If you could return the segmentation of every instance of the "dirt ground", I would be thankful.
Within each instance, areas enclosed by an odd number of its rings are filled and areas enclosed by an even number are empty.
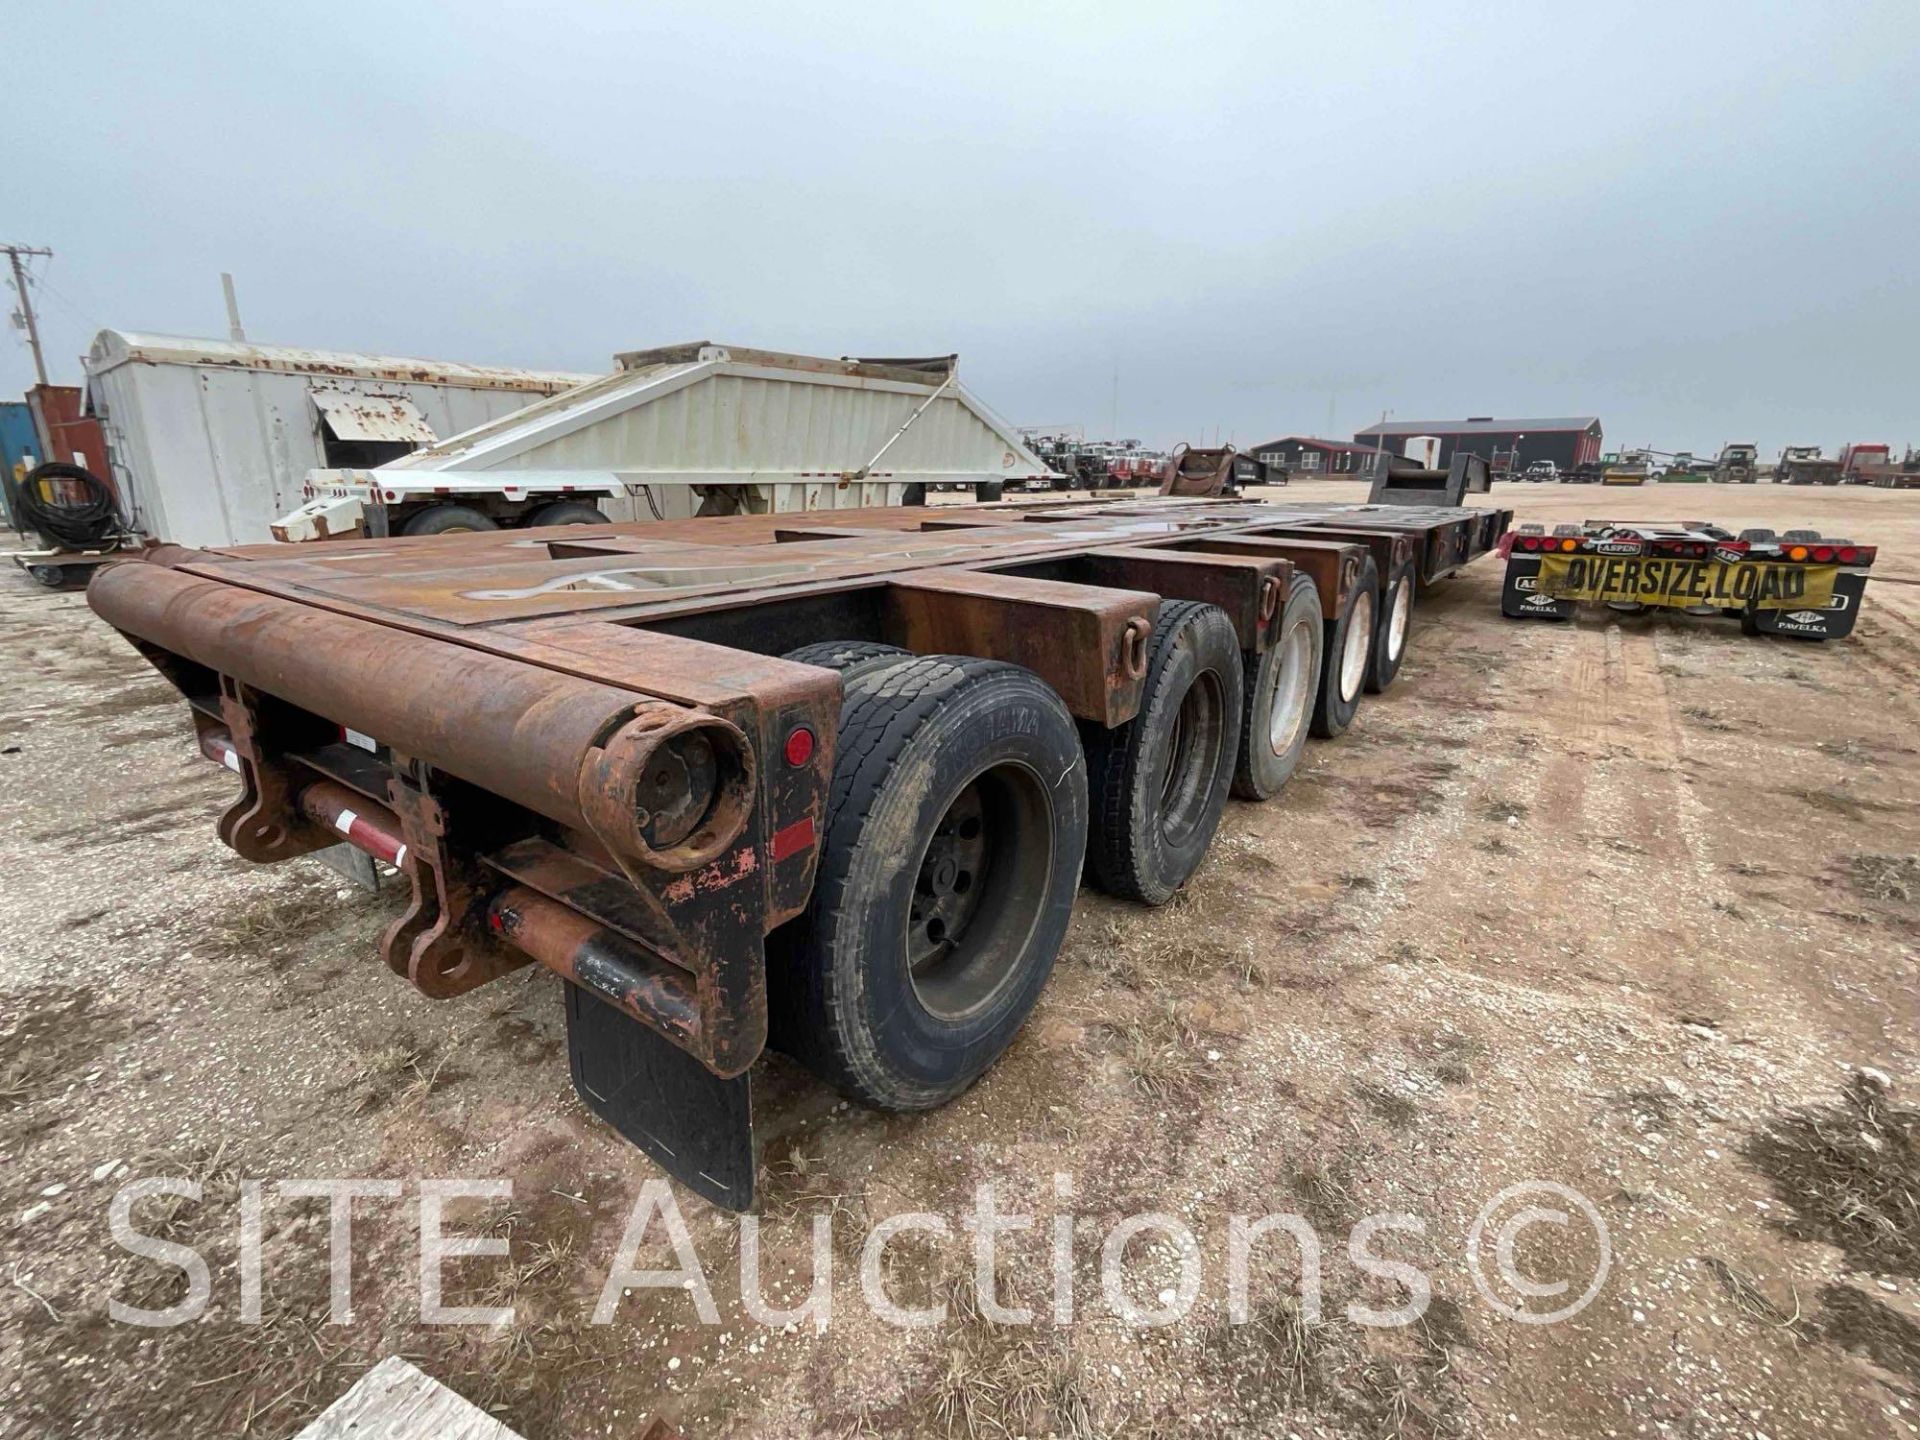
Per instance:
[[[291,1435],[380,1357],[400,1352],[537,1440],[638,1433],[640,1416],[664,1414],[691,1436],[1900,1436],[1920,1425],[1920,1131],[1911,1093],[1920,1052],[1920,493],[1658,485],[1628,492],[1519,484],[1480,498],[1545,522],[1598,515],[1816,527],[1882,547],[1855,637],[1827,646],[1745,638],[1727,622],[1589,613],[1571,625],[1503,621],[1492,558],[1424,598],[1403,676],[1265,806],[1231,803],[1209,860],[1187,891],[1156,912],[1084,892],[1049,990],[1009,1056],[959,1102],[921,1117],[866,1114],[772,1056],[755,1073],[765,1157],[763,1267],[780,1302],[806,1292],[809,1221],[831,1220],[832,1323],[760,1326],[740,1309],[737,1224],[684,1192],[677,1198],[722,1317],[701,1325],[684,1289],[633,1288],[608,1325],[588,1323],[651,1163],[586,1114],[567,1079],[559,982],[533,966],[455,1003],[425,1000],[380,965],[373,944],[399,896],[365,897],[310,860],[259,870],[219,846],[212,824],[232,781],[193,753],[183,706],[76,596],[0,578],[0,1436]],[[1536,1180],[1570,1186],[1604,1218],[1613,1262],[1592,1304],[1559,1324],[1521,1324],[1487,1303],[1469,1270],[1468,1227],[1505,1187]],[[971,1292],[966,1237],[903,1236],[887,1253],[895,1302],[950,1301],[939,1324],[895,1327],[863,1305],[856,1271],[867,1226],[902,1211],[962,1219],[983,1180],[1037,1224],[1000,1241],[1002,1301],[1037,1304],[1042,1324],[993,1324]],[[1128,1327],[1101,1301],[1100,1245],[1121,1217],[1152,1210],[1183,1220],[1201,1244],[1200,1298],[1176,1324]],[[421,1325],[419,1182],[437,1177],[505,1178],[512,1197],[457,1205],[448,1226],[508,1240],[508,1254],[448,1264],[448,1302],[513,1306],[493,1327]],[[205,1254],[213,1298],[199,1320],[160,1330],[111,1320],[108,1301],[158,1308],[187,1294],[183,1272],[114,1243],[108,1203],[132,1178],[190,1176],[202,1197],[143,1200],[138,1225]],[[1245,1325],[1226,1311],[1229,1216],[1303,1214],[1322,1236],[1325,1298],[1317,1319],[1300,1302],[1291,1244],[1264,1246]],[[355,1205],[352,1321],[329,1325],[325,1202],[275,1196],[272,1182],[323,1176],[397,1180],[401,1194]],[[1422,1222],[1371,1243],[1429,1278],[1432,1302],[1410,1327],[1355,1324],[1347,1304],[1396,1305],[1408,1290],[1352,1262],[1348,1233],[1378,1211]],[[1582,1289],[1599,1253],[1591,1233],[1534,1225],[1516,1251],[1522,1273]],[[261,1324],[240,1323],[240,1186],[267,1180]],[[1147,1305],[1174,1287],[1176,1249],[1150,1232],[1124,1250],[1126,1288]],[[1051,1324],[1053,1217],[1071,1210],[1077,1320]],[[656,1225],[639,1263],[673,1263]],[[1274,499],[1355,494],[1327,484]]]

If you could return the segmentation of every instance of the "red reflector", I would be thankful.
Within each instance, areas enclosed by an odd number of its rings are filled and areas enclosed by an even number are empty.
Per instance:
[[[815,835],[814,823],[811,817],[805,817],[775,831],[771,838],[771,852],[775,863],[813,847]]]
[[[784,756],[789,766],[798,767],[805,765],[812,757],[815,750],[815,737],[812,731],[805,727],[798,727],[788,736],[784,749]]]
[[[1859,553],[1855,547],[1842,547],[1838,552],[1838,559],[1844,563],[1851,563],[1858,559]]]
[[[1830,561],[1834,556],[1834,551],[1832,547],[1821,546],[1814,549],[1812,553],[1813,557],[1816,561]]]

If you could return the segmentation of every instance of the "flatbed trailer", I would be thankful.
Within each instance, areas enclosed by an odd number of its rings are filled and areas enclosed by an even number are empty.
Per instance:
[[[1507,564],[1502,596],[1502,614],[1515,619],[1569,619],[1582,602],[1596,602],[1624,612],[1654,607],[1740,620],[1745,634],[1776,634],[1812,640],[1842,639],[1853,630],[1878,548],[1808,530],[1745,529],[1737,533],[1702,520],[1663,522],[1590,520],[1553,528],[1529,523],[1501,537],[1498,547]]]
[[[272,863],[346,842],[408,877],[412,900],[380,945],[387,964],[431,997],[451,997],[534,961],[564,977],[571,1076],[586,1105],[690,1188],[726,1208],[750,1208],[756,1183],[749,1068],[770,1041],[869,1106],[930,1109],[969,1086],[1011,1042],[1047,979],[1081,879],[1146,904],[1168,900],[1203,859],[1228,793],[1264,800],[1284,785],[1308,734],[1338,735],[1366,691],[1390,685],[1409,636],[1403,605],[1493,544],[1510,511],[1138,500],[933,511],[916,507],[198,551],[164,546],[98,573],[88,599],[187,699],[201,752],[238,775],[242,794],[217,823],[222,840],[247,859]]]

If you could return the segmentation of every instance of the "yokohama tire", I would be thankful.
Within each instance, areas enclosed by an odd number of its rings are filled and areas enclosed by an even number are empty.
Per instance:
[[[1373,653],[1372,632],[1378,611],[1379,585],[1375,563],[1370,555],[1362,561],[1359,577],[1345,614],[1325,623],[1326,641],[1321,679],[1310,732],[1320,738],[1334,738],[1349,727],[1358,706]]]
[[[913,652],[880,642],[848,641],[816,642],[785,653],[781,658],[834,670],[841,673],[844,684],[850,685],[861,676],[911,658]]]
[[[1296,766],[1308,736],[1320,675],[1324,641],[1323,614],[1312,578],[1296,573],[1270,648],[1263,655],[1244,655],[1242,730],[1232,794],[1247,800],[1267,800],[1282,787]]]
[[[1086,839],[1087,805],[1083,759],[1073,721],[1058,696],[1033,673],[1003,662],[938,655],[911,659],[859,676],[847,684],[818,870],[809,908],[770,942],[769,984],[775,1039],[823,1078],[869,1105],[892,1110],[930,1109],[960,1093],[995,1061],[1016,1036],[1049,976],[1074,903]]]
[[[1219,608],[1195,602],[1164,602],[1150,642],[1145,687],[1136,718],[1113,729],[1085,726],[1089,787],[1093,811],[1087,851],[1089,878],[1110,894],[1155,905],[1166,902],[1200,865],[1217,827],[1239,752],[1244,662],[1231,621]]]
[[[1376,694],[1383,693],[1394,681],[1404,659],[1411,629],[1412,611],[1416,586],[1412,563],[1407,561],[1382,583],[1376,623],[1373,651],[1365,684],[1366,692]]]

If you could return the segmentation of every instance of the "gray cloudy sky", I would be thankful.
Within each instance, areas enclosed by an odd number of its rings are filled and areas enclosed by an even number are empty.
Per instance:
[[[1920,4],[1890,3],[1599,3],[883,4],[76,4],[5,0],[2,238],[56,249],[40,296],[55,379],[78,380],[77,357],[98,327],[224,334],[218,272],[231,269],[255,340],[593,370],[617,349],[700,338],[830,354],[961,352],[967,381],[1011,420],[1109,426],[1117,366],[1120,430],[1156,441],[1352,430],[1378,418],[1599,413],[1611,442],[1709,450],[1732,438],[1780,444],[1920,440]],[[0,340],[0,394],[31,379],[26,350]]]

